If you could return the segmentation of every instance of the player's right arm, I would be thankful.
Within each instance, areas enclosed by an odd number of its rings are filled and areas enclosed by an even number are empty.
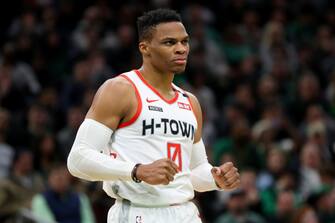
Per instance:
[[[127,110],[131,109],[132,99],[132,94],[135,94],[131,84],[121,77],[118,77],[107,81],[100,87],[95,96],[85,119],[79,128],[73,145],[69,154],[67,161],[67,165],[70,172],[73,175],[80,178],[92,181],[105,180],[131,180],[131,172],[135,164],[130,162],[126,162],[112,159],[109,155],[103,153],[113,133],[117,127],[121,119],[127,116]]]
[[[126,181],[131,180],[131,173],[135,165],[135,163],[113,159],[108,155],[102,153],[106,147],[113,133],[117,128],[121,122],[125,122],[132,118],[136,112],[137,106],[136,92],[132,84],[122,77],[117,77],[107,81],[100,87],[95,96],[84,121],[79,128],[73,145],[69,154],[67,162],[68,168],[71,174],[77,177],[91,181],[116,180],[122,180]],[[177,166],[170,160],[166,159],[162,159],[149,164],[140,165],[137,169],[137,175],[139,179],[151,184],[166,184],[170,182],[177,171]]]

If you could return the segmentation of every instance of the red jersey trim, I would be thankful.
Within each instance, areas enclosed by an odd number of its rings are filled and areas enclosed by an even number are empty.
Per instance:
[[[129,81],[132,85],[134,87],[137,100],[138,104],[137,106],[137,110],[135,114],[130,120],[119,124],[118,129],[126,127],[132,124],[136,121],[140,114],[142,109],[142,103],[140,95],[138,90],[136,86],[131,79],[126,76],[127,75],[121,74],[123,75],[119,75]]]
[[[191,107],[191,109],[195,116],[194,108],[190,98],[190,96],[187,92],[186,94],[189,96],[187,98]]]
[[[179,95],[177,91],[175,91],[175,97],[170,100],[165,99],[160,93],[145,80],[140,72],[141,71],[135,70],[134,70],[135,72],[144,84],[149,88],[164,101],[169,104],[172,104],[177,101]]]
[[[180,89],[182,93],[187,95],[187,99],[190,105],[190,107],[192,111],[192,112],[194,115],[196,119],[198,125],[199,125],[198,120],[198,118],[195,112],[192,102],[190,98],[190,94],[186,91],[180,88],[178,89]]]
[[[190,98],[190,95],[186,92],[184,93],[188,95],[188,97],[187,98],[191,107],[191,109],[198,123],[198,118],[195,112],[192,102]],[[198,124],[199,126],[199,123]]]

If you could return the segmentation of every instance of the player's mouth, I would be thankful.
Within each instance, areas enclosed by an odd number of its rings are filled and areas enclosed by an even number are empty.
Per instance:
[[[174,59],[173,62],[179,65],[185,65],[187,61],[187,59],[185,58],[176,58],[178,59]]]

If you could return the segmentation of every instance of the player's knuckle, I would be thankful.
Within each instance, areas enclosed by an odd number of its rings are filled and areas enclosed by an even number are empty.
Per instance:
[[[164,162],[163,165],[164,168],[169,168],[170,166],[168,162]]]
[[[240,180],[237,180],[235,183],[236,188],[238,186],[240,186],[241,182]]]

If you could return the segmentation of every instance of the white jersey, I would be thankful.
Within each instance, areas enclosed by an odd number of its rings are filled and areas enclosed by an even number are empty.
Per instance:
[[[191,200],[194,196],[194,190],[190,180],[190,171],[189,167],[194,137],[197,127],[197,121],[195,116],[188,96],[183,90],[173,84],[172,86],[175,92],[174,98],[170,100],[165,99],[152,87],[144,80],[139,71],[135,70],[120,75],[127,79],[135,88],[138,104],[136,115],[129,121],[121,124],[113,134],[109,144],[105,151],[116,159],[137,163],[147,164],[159,159],[166,158],[170,158],[178,165],[180,172],[175,175],[174,180],[167,185],[150,185],[144,182],[138,183],[131,181],[112,181],[104,182],[103,188],[108,195],[117,199],[126,199],[134,204],[146,206],[153,206],[168,205],[185,202]]]

